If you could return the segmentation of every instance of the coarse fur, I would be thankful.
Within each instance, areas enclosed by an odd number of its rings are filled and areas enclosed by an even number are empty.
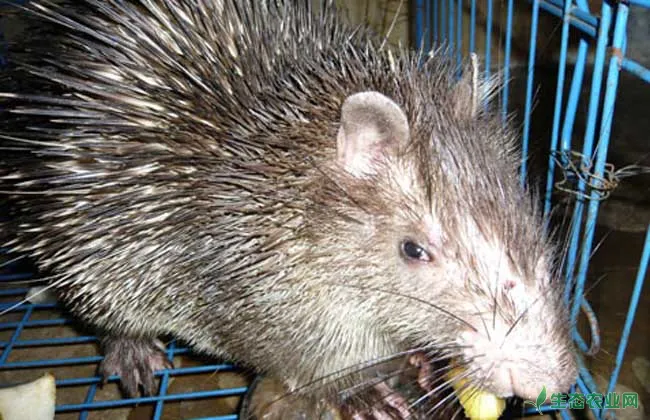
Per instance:
[[[344,25],[329,7],[314,14],[300,2],[271,1],[89,0],[59,7],[41,0],[28,6],[40,29],[10,50],[13,66],[8,73],[16,88],[0,95],[7,110],[2,127],[1,189],[13,200],[12,224],[1,227],[12,249],[34,256],[42,269],[52,272],[63,301],[77,315],[108,335],[138,338],[172,334],[203,351],[277,375],[293,390],[323,377],[321,391],[336,391],[350,385],[351,377],[337,383],[328,374],[419,347],[463,361],[475,383],[503,396],[535,397],[545,384],[549,392],[568,390],[576,375],[566,316],[554,270],[553,244],[544,236],[535,202],[519,185],[517,135],[488,110],[471,106],[493,95],[492,85],[481,84],[477,92],[468,77],[456,81],[454,65],[440,52],[427,56],[385,48],[365,29]],[[429,260],[408,261],[401,248],[406,239],[423,247]],[[365,137],[385,139],[364,149]],[[379,92],[376,96],[352,97],[359,92]]]

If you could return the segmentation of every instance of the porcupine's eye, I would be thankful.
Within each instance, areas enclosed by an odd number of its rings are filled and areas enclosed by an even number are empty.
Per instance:
[[[416,243],[410,240],[404,240],[401,245],[401,253],[403,257],[407,260],[413,261],[430,262],[431,258],[428,252],[422,247]]]

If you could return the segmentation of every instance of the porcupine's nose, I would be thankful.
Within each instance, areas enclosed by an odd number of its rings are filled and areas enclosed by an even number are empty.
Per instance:
[[[547,400],[553,392],[568,392],[577,377],[577,366],[573,361],[559,360],[553,348],[549,346],[541,346],[519,345],[510,341],[503,345],[501,340],[487,337],[482,334],[473,331],[461,334],[460,340],[466,346],[465,356],[469,363],[466,369],[477,372],[475,377],[485,387],[487,391],[504,398],[514,396],[535,401],[545,387]]]
[[[529,385],[529,382],[522,380],[521,375],[517,368],[508,363],[504,363],[499,366],[494,368],[492,373],[489,376],[489,381],[493,392],[501,397],[506,397],[517,396],[526,399],[535,399],[539,393],[541,389],[536,389],[536,387]]]

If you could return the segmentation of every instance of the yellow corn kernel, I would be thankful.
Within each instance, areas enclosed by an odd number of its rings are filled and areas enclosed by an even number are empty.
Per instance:
[[[458,379],[463,373],[463,369],[459,368],[454,368],[447,374],[447,379],[453,382],[453,387],[459,400],[465,411],[466,416],[472,420],[497,420],[504,410],[506,405],[505,400],[487,392],[481,391],[471,386],[466,385],[466,379]]]

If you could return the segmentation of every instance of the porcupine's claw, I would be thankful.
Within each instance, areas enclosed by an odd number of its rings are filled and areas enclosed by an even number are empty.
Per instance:
[[[408,358],[408,363],[418,369],[418,376],[417,381],[422,390],[427,391],[431,391],[434,385],[431,383],[432,377],[432,372],[431,367],[427,361],[426,356],[422,353],[415,353]]]
[[[173,363],[169,361],[164,351],[164,344],[158,340],[142,338],[114,337],[104,337],[101,341],[104,357],[98,368],[104,384],[109,376],[116,375],[120,377],[121,388],[128,398],[137,397],[139,389],[142,389],[143,395],[148,396],[154,394],[156,386],[154,374],[157,370],[173,368]]]
[[[377,397],[373,398],[378,403],[364,410],[353,410],[349,407],[344,407],[344,418],[352,420],[402,420],[414,418],[410,412],[408,403],[404,397],[396,392],[385,382],[381,382],[373,387],[372,393]]]

